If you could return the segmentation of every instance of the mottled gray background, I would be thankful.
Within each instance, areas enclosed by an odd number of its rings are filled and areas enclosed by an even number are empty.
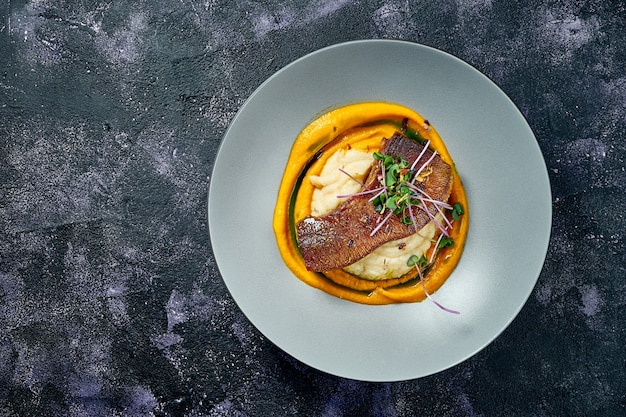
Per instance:
[[[117,0],[0,0],[0,416],[416,416],[613,416],[626,414],[625,247],[626,176],[624,170],[626,119],[626,1],[553,1],[463,0],[406,1],[342,0],[291,1],[163,0],[128,2]],[[216,152],[225,130],[244,100],[272,73],[304,54],[338,42],[365,38],[394,38],[424,43],[460,57],[486,74],[505,91],[528,119],[545,157],[552,184],[554,215],[550,248],[538,284],[517,320],[492,344],[470,360],[437,375],[400,383],[363,383],[326,375],[295,361],[262,337],[237,308],[222,282],[209,245],[206,214],[208,186]]]

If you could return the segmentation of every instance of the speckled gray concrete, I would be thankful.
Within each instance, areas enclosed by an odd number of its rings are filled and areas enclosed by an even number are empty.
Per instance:
[[[116,0],[3,0],[0,4],[0,416],[355,416],[626,415],[626,311],[625,248],[626,174],[624,170],[626,115],[626,5],[625,1],[546,1],[512,2],[504,0],[410,1],[337,0],[293,1],[160,0],[129,3]],[[363,383],[329,376],[297,362],[264,339],[239,311],[222,282],[209,246],[205,201],[218,145],[232,117],[250,93],[272,73],[302,55],[333,43],[364,38],[396,38],[430,45],[465,59],[500,85],[527,117],[544,153],[552,181],[554,220],[550,249],[535,291],[517,319],[495,342],[473,358],[447,371],[419,380],[385,384]]]

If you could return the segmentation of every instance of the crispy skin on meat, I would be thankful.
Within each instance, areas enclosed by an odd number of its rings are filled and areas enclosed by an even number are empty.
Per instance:
[[[370,196],[355,196],[345,201],[331,213],[318,217],[308,216],[296,224],[298,244],[307,269],[313,271],[326,271],[345,267],[363,258],[384,243],[411,235],[428,223],[430,218],[422,209],[413,208],[416,225],[404,225],[399,216],[392,215],[380,229],[371,237],[371,232],[385,216],[376,212],[374,206],[369,200]],[[451,191],[452,182],[451,167],[437,155],[428,165],[432,171],[422,183],[424,191],[435,200],[447,201]],[[422,151],[423,146],[397,132],[389,139],[383,139],[380,152],[396,157],[401,157],[412,164]],[[365,182],[367,189],[372,189],[381,186],[377,176],[381,171],[380,162],[376,162]],[[416,165],[418,167],[427,162],[432,155],[431,150],[426,150]],[[428,206],[433,215],[437,213],[435,206]]]

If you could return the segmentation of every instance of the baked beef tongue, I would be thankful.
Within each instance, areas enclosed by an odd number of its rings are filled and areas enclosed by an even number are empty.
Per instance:
[[[421,208],[413,207],[415,224],[403,224],[399,215],[392,215],[372,236],[372,232],[381,223],[388,213],[379,214],[370,200],[371,195],[350,197],[328,215],[317,217],[308,216],[296,224],[298,245],[307,269],[313,271],[326,271],[345,267],[361,259],[385,243],[409,236],[419,230],[430,221],[430,217]],[[426,194],[435,200],[447,201],[451,191],[452,182],[451,167],[437,155],[428,164],[428,168],[431,172],[421,183]],[[432,152],[415,141],[397,133],[389,139],[384,139],[379,153],[404,158],[411,166],[417,157],[421,158],[415,166],[420,167],[431,158]],[[365,183],[366,189],[373,189],[380,186],[381,161],[376,161]],[[433,216],[437,214],[437,208],[431,204],[428,209]]]

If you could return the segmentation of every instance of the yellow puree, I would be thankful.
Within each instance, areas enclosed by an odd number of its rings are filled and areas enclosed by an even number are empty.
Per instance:
[[[414,279],[415,273],[396,279],[377,281],[364,280],[340,270],[329,271],[323,273],[307,271],[292,233],[295,224],[311,213],[311,201],[314,187],[305,177],[295,198],[294,215],[294,225],[290,223],[289,215],[290,203],[298,178],[307,164],[320,151],[319,158],[310,165],[306,175],[319,175],[327,159],[339,149],[355,149],[370,153],[378,150],[383,137],[389,138],[396,132],[404,119],[408,119],[408,127],[418,132],[421,137],[430,141],[430,147],[436,149],[442,159],[453,167],[453,185],[449,203],[461,202],[466,212],[453,225],[453,229],[450,233],[455,243],[451,248],[441,249],[425,277],[426,290],[431,294],[441,287],[459,261],[465,242],[469,219],[466,195],[454,164],[442,140],[431,125],[416,112],[402,105],[380,102],[370,102],[350,105],[327,112],[308,125],[297,137],[291,150],[279,191],[273,219],[273,226],[280,254],[288,267],[299,279],[312,286],[340,298],[365,304],[384,304],[421,301],[426,297],[419,279]]]

